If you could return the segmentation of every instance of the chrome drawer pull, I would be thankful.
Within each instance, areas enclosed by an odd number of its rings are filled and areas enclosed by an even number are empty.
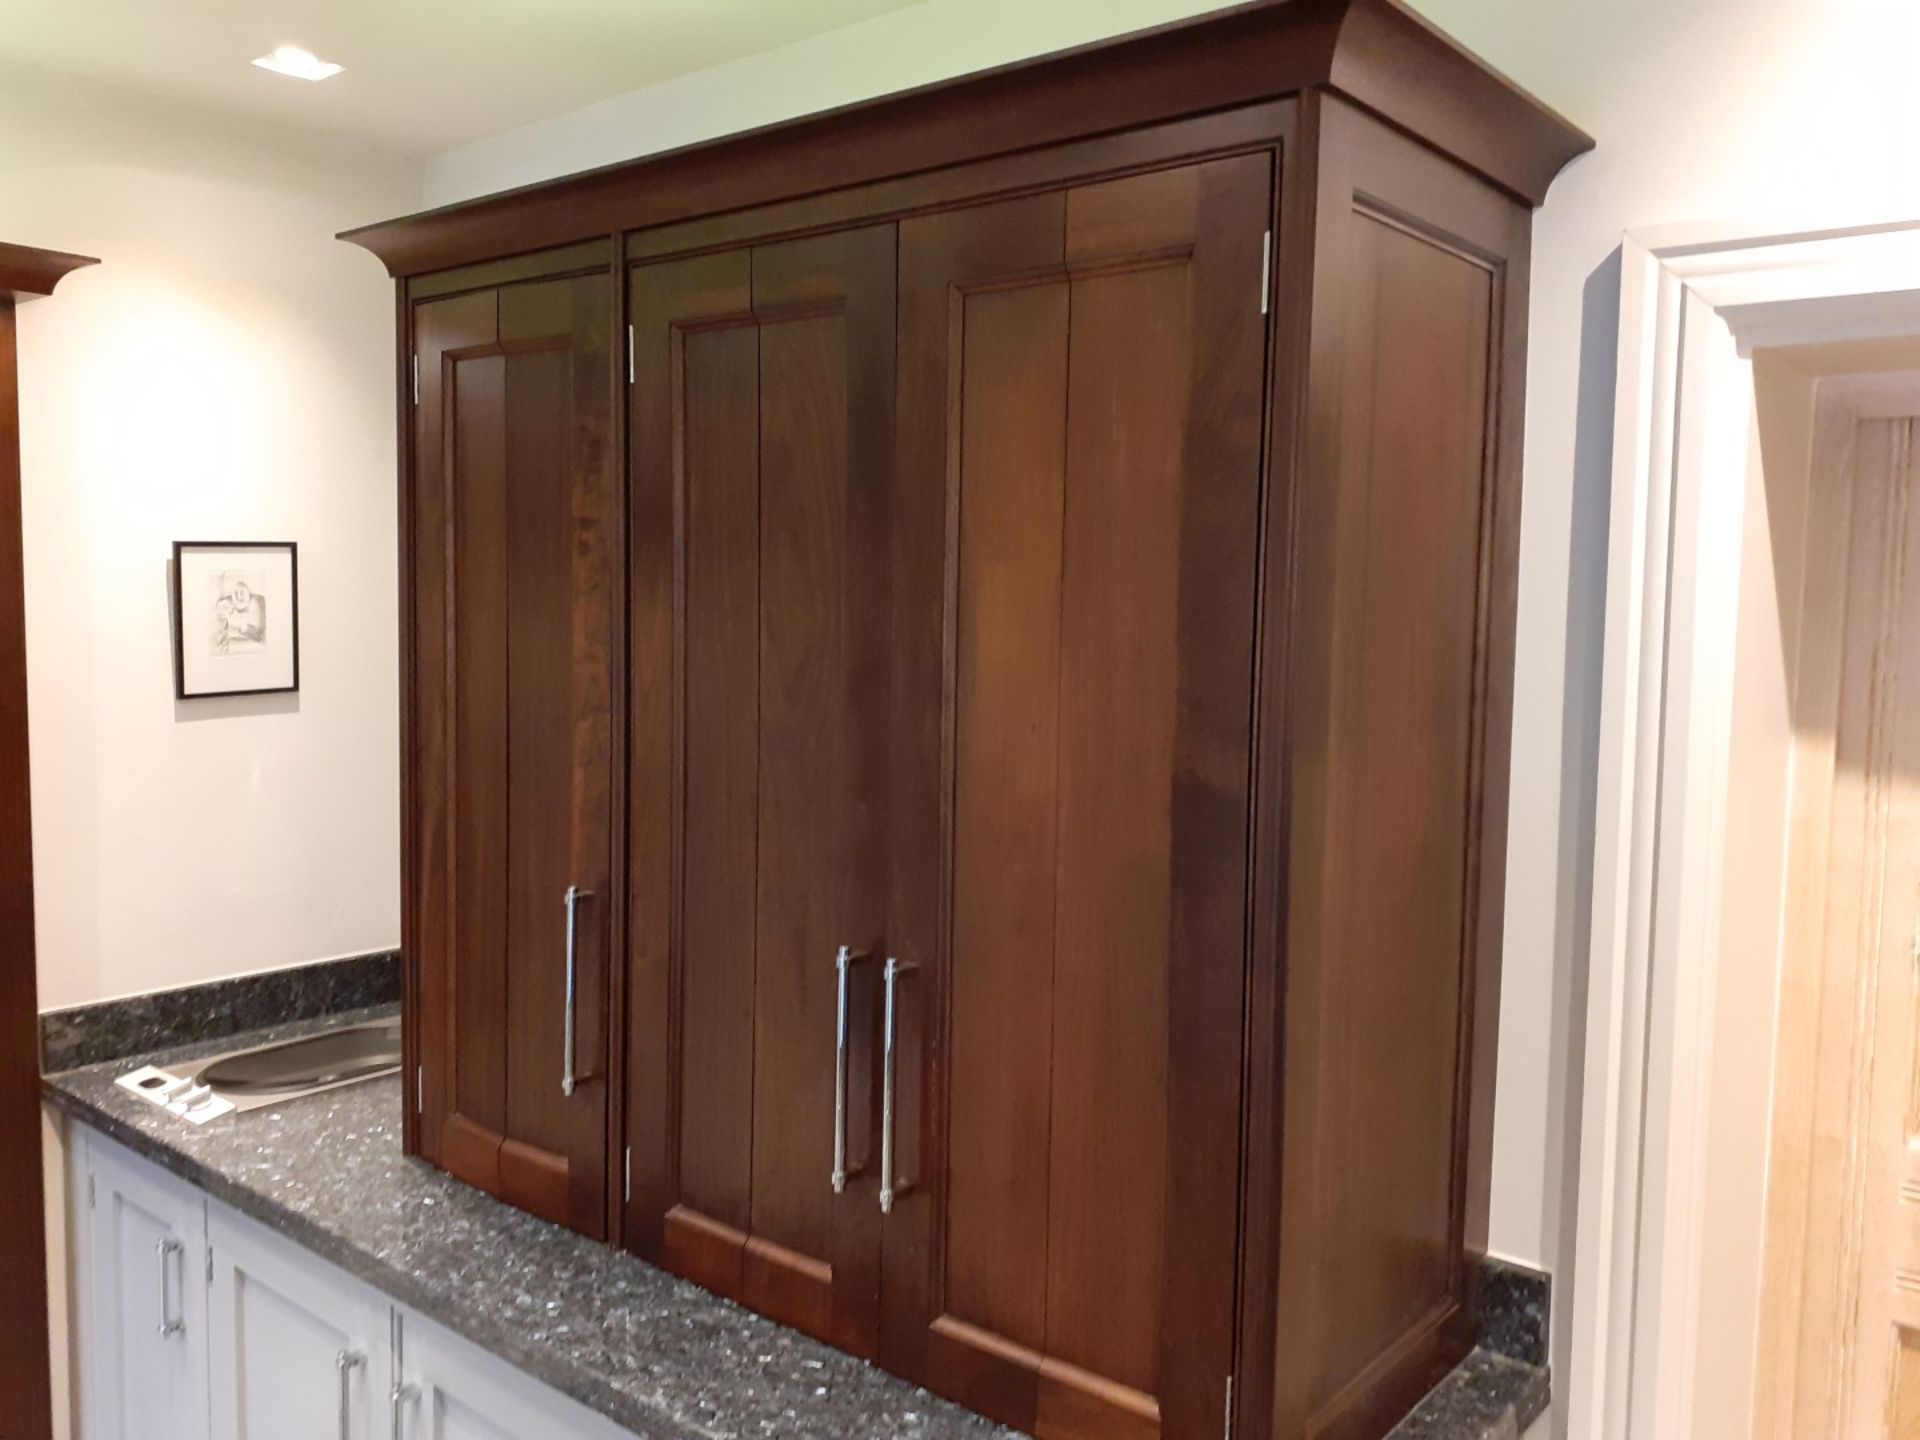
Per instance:
[[[342,1351],[335,1357],[338,1380],[339,1415],[339,1440],[352,1440],[352,1377],[355,1371],[363,1369],[368,1362],[365,1353]]]
[[[835,1195],[843,1194],[850,1174],[847,1161],[847,1129],[849,1030],[849,979],[851,967],[869,958],[866,952],[856,952],[844,945],[838,949],[835,963],[837,972],[837,1015],[835,1061],[834,1145],[831,1181]]]
[[[885,966],[884,1073],[882,1123],[880,1208],[883,1214],[891,1214],[897,1197],[912,1188],[897,1177],[895,1159],[897,1067],[897,990],[899,976],[917,971],[918,966],[910,963],[904,964],[890,957]]]
[[[565,893],[566,923],[566,955],[562,1094],[571,1098],[577,1090],[576,1047],[578,904],[583,899],[591,898],[591,893],[570,885]]]
[[[159,1337],[167,1339],[185,1332],[185,1319],[176,1313],[173,1300],[175,1260],[180,1259],[179,1267],[183,1272],[185,1245],[176,1238],[158,1242],[156,1248],[160,1269],[160,1286],[161,1320],[158,1330]]]
[[[412,1384],[404,1384],[396,1383],[390,1393],[391,1419],[391,1440],[404,1440],[404,1411],[419,1395],[418,1387]]]

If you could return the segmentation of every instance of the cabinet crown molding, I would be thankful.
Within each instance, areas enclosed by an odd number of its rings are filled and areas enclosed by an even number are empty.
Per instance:
[[[9,243],[0,241],[0,297],[19,303],[51,294],[60,281],[73,271],[100,263],[96,258]]]
[[[1227,10],[937,83],[893,95],[345,232],[338,237],[373,252],[396,279],[881,180],[1316,90],[1335,92],[1426,143],[1523,202],[1538,206],[1565,165],[1594,146],[1587,134],[1456,44],[1397,0],[1256,0]]]

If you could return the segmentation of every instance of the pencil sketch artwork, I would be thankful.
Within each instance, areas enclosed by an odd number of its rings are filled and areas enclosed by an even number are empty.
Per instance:
[[[213,657],[230,657],[261,654],[266,650],[268,641],[268,602],[264,570],[221,570],[211,576],[211,611],[208,636]]]

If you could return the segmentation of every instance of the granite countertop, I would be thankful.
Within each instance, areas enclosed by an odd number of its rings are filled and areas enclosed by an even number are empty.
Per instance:
[[[402,1095],[393,1077],[194,1127],[118,1088],[113,1079],[142,1062],[168,1063],[391,1012],[390,1007],[71,1071],[45,1081],[46,1095],[60,1109],[536,1378],[651,1440],[1015,1440],[1015,1433],[623,1254],[518,1211],[401,1154]],[[1394,1440],[1494,1440],[1517,1435],[1546,1404],[1546,1371],[1479,1350],[1394,1432]]]

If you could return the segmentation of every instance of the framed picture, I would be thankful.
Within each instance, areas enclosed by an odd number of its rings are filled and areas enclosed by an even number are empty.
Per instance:
[[[182,699],[298,691],[299,677],[297,546],[292,542],[178,542],[173,545],[175,693]]]

